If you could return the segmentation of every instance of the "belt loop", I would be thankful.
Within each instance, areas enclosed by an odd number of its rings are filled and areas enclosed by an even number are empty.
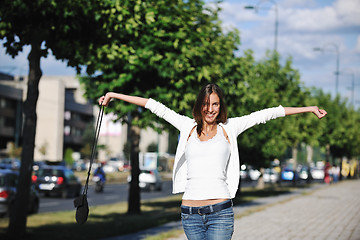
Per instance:
[[[213,205],[208,206],[210,207],[210,212],[213,212]]]
[[[192,207],[189,207],[189,214],[192,214]]]

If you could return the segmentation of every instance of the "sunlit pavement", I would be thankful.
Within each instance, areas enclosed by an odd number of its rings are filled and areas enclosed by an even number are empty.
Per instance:
[[[312,239],[321,240],[323,239],[360,240],[360,180],[350,180],[324,187],[309,193],[296,196],[287,200],[281,201],[267,207],[263,210],[242,218],[236,220],[235,225],[235,230],[233,239],[267,239],[271,240],[292,239]]]
[[[274,197],[260,198],[247,205],[237,206],[233,208],[236,216],[233,240],[310,240],[308,239],[325,240],[360,240],[360,180],[347,180],[332,185],[318,184],[311,188],[301,189],[291,193]],[[147,230],[134,234],[110,238],[109,239],[116,240],[125,239],[129,240],[138,239],[143,239],[149,236],[175,229],[181,229],[181,222],[173,222],[157,228]],[[185,240],[186,236],[181,234],[176,238],[170,240]]]

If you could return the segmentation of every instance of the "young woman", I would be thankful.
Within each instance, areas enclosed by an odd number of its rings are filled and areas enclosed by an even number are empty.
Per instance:
[[[276,118],[299,113],[312,112],[320,119],[325,116],[327,112],[315,106],[309,107],[277,107],[261,110],[245,116],[228,119],[222,91],[216,84],[208,84],[201,89],[193,109],[193,119],[176,113],[157,101],[150,99],[110,92],[100,98],[98,103],[107,106],[112,98],[121,100],[147,108],[158,116],[166,120],[180,131],[180,136],[176,152],[173,173],[173,193],[184,193],[182,198],[181,213],[183,228],[188,239],[231,239],[234,227],[234,216],[231,199],[235,197],[240,177],[239,158],[237,143],[237,136],[250,127]]]

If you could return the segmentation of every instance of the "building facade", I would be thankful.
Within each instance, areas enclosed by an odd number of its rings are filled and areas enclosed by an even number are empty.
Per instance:
[[[79,152],[84,146],[83,136],[87,128],[94,127],[95,122],[99,109],[88,100],[84,98],[84,93],[77,78],[73,76],[43,76],[40,81],[39,86],[39,96],[37,104],[37,127],[35,140],[34,161],[63,161],[65,149],[71,149],[75,152]],[[22,134],[22,103],[26,99],[27,81],[27,77],[13,77],[5,74],[0,76],[2,80],[0,80],[0,150],[6,153],[6,147],[9,142],[14,142],[16,146],[21,146]],[[123,158],[124,156],[123,152],[124,146],[127,140],[127,126],[114,121],[115,116],[109,114],[104,116],[98,144],[106,145],[106,150],[99,150],[98,157],[100,161],[107,161],[110,157]],[[149,129],[141,130],[140,152],[146,152],[149,144],[158,144],[160,153],[167,153],[168,133],[159,134]]]
[[[23,89],[14,87],[16,83],[20,83],[20,79],[16,80],[13,76],[5,74],[0,73],[0,155],[5,155],[6,154],[5,150],[10,142],[14,143],[16,147],[20,145],[22,140],[21,135],[22,117],[22,109]]]

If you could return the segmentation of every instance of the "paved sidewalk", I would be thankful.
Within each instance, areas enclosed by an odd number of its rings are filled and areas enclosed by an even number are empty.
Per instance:
[[[306,189],[300,189],[294,192],[274,197],[260,198],[246,205],[236,206],[234,208],[235,215],[239,217],[235,219],[235,228],[233,240],[305,240],[320,240],[324,239],[329,240],[360,240],[360,180],[350,180],[331,185],[314,185],[314,187]],[[181,221],[171,223],[155,228],[128,235],[110,238],[106,240],[134,240],[143,239],[149,236],[176,229],[182,229]],[[182,234],[176,238],[170,240],[186,240],[185,234]]]
[[[235,225],[234,240],[241,239],[241,240],[252,239],[273,240],[292,239],[320,240],[325,239],[330,240],[334,239],[343,240],[360,240],[360,180],[354,180],[352,181],[346,181],[319,189],[310,194],[300,196],[288,201],[271,206],[262,211],[253,214],[236,220]]]

